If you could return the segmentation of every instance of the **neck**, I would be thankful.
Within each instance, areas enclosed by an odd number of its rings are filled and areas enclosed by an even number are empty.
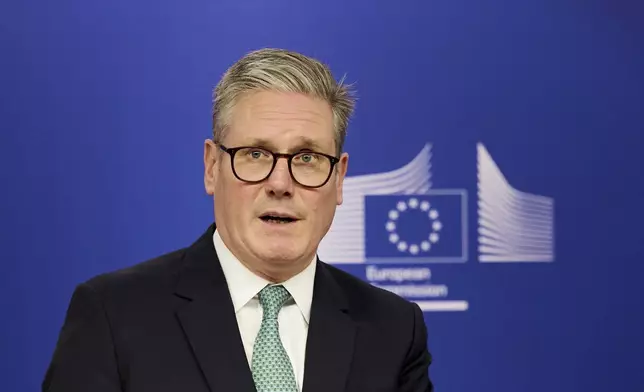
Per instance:
[[[241,263],[253,273],[273,283],[282,283],[297,275],[307,268],[313,260],[313,256],[302,260],[304,261],[278,263],[272,264],[259,261],[256,263],[249,263],[243,259],[236,256]]]
[[[232,245],[231,240],[226,230],[217,228],[221,240],[231,254],[243,265],[254,274],[273,283],[282,283],[297,275],[307,268],[315,258],[315,252],[296,259],[274,259],[266,260],[254,254],[250,249],[238,248]]]

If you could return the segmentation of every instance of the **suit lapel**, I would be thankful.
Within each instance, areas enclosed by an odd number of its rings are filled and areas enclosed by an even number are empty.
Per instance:
[[[176,313],[188,341],[203,373],[212,391],[254,391],[255,387],[244,350],[228,288],[212,240],[214,225],[188,249],[175,294],[185,300]]]
[[[316,274],[305,359],[303,392],[344,392],[353,355],[354,343],[357,327],[349,315],[349,309],[344,295],[326,267],[323,263],[318,262]]]

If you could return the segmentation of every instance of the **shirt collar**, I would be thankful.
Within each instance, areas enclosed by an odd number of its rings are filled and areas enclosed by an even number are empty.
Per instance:
[[[267,285],[272,284],[271,282],[253,273],[243,264],[236,258],[222,240],[216,229],[213,235],[213,243],[225,276],[233,304],[236,313],[242,308],[262,290]],[[282,284],[290,293],[307,323],[309,322],[311,309],[316,267],[316,257],[315,257],[303,271],[284,282]]]

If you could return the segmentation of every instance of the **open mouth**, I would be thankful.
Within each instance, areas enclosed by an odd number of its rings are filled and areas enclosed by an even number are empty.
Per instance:
[[[295,222],[298,220],[296,219],[291,217],[285,216],[280,216],[268,214],[267,215],[263,215],[259,218],[263,221],[267,223],[279,224],[283,224]]]

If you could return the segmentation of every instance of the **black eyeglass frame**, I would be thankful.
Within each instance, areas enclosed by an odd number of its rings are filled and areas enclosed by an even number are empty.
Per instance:
[[[278,159],[283,158],[287,159],[287,164],[291,178],[298,184],[304,187],[313,189],[322,187],[328,182],[333,172],[334,167],[338,163],[340,159],[334,156],[315,151],[305,150],[290,154],[284,153],[277,153],[261,147],[253,146],[242,146],[231,148],[226,147],[218,142],[219,148],[230,155],[231,165],[234,176],[241,181],[248,183],[255,184],[265,181],[272,173],[277,163]],[[305,185],[298,181],[293,174],[291,164],[293,157],[307,153],[314,154],[326,157],[330,160],[330,165],[329,172],[325,180],[320,185],[314,186]],[[253,181],[246,180],[240,177],[235,170],[234,159],[236,153],[243,149],[255,149],[265,151],[271,154],[273,158],[273,163],[271,169],[265,177],[259,180]]]

